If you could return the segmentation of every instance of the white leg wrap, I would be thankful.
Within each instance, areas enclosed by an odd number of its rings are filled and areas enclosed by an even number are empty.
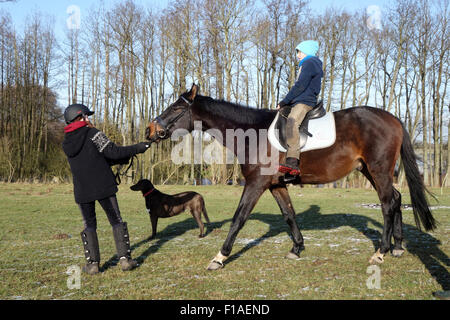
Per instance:
[[[213,260],[214,261],[219,262],[223,264],[223,263],[227,258],[226,256],[222,255],[220,251],[219,252],[215,257]]]
[[[369,261],[369,263],[373,264],[377,264],[385,262],[384,261],[384,254],[382,254],[380,253],[380,249],[378,249],[376,253],[373,255]]]

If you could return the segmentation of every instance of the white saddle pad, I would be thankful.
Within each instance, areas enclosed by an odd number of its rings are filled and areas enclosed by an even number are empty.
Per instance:
[[[332,112],[327,112],[325,116],[317,119],[313,119],[309,120],[308,130],[312,135],[312,137],[308,137],[305,144],[301,148],[301,152],[325,148],[329,147],[335,143],[336,139],[336,132],[335,121],[334,116]],[[288,151],[280,144],[278,136],[278,132],[275,132],[275,126],[278,119],[279,114],[277,113],[276,117],[269,128],[268,135],[269,142],[277,149],[282,152]]]

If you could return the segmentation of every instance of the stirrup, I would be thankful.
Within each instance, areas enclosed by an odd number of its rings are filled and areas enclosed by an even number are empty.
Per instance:
[[[292,175],[288,173],[284,176],[283,177],[283,182],[286,183],[291,183],[297,180],[298,176],[294,175]]]

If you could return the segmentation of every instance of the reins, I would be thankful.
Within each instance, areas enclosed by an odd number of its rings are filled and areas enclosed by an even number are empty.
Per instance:
[[[134,155],[131,157],[131,161],[130,163],[124,172],[122,174],[120,169],[118,169],[115,175],[115,180],[117,185],[120,185],[121,183],[121,176],[123,176],[131,178],[131,176],[127,176],[127,173],[132,166],[135,158],[137,159],[137,157],[138,156]]]

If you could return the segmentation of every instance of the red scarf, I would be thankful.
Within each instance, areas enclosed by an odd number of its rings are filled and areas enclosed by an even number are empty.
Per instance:
[[[87,122],[83,121],[77,121],[68,125],[64,128],[64,132],[67,133],[72,132],[80,128],[84,127],[88,125]]]

